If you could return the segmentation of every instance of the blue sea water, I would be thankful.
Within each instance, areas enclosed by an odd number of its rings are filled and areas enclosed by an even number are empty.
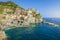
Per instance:
[[[32,27],[24,28],[25,27],[16,28],[8,30],[5,31],[8,37],[8,40],[60,40],[60,26],[57,27],[46,25],[48,24],[36,24],[36,27]],[[60,20],[59,22],[60,19],[58,18],[44,18],[44,20],[54,23],[59,24],[60,25]],[[32,26],[32,25],[31,24],[31,26]]]

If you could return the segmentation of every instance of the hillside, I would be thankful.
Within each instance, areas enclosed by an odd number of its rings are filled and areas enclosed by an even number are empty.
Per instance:
[[[37,10],[31,8],[27,9],[25,9],[14,3],[10,1],[8,2],[0,2],[0,26],[3,28],[1,29],[10,28],[14,26],[14,27],[21,26],[19,27],[23,26],[27,27],[28,26],[32,23],[41,23],[42,22],[42,18],[40,14]],[[4,22],[4,23],[3,24],[3,22]]]
[[[14,3],[9,1],[10,2],[0,2],[0,12],[3,12],[4,9],[7,8],[11,10],[15,10],[15,8],[20,8],[18,9],[23,10],[23,8]]]

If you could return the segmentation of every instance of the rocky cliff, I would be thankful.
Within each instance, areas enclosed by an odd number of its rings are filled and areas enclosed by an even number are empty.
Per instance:
[[[14,27],[13,26],[15,27],[20,26],[18,27],[25,26],[26,26],[26,27],[30,25],[32,23],[41,23],[42,22],[42,18],[40,14],[37,10],[31,8],[25,9],[12,2],[8,1],[10,2],[0,2],[0,24],[2,29]],[[3,24],[3,22],[4,22],[4,23]]]

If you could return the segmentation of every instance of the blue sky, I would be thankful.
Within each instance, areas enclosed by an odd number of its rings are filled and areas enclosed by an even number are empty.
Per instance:
[[[20,6],[26,9],[30,8],[37,9],[39,11],[43,18],[44,17],[51,17],[49,18],[55,17],[60,18],[60,0],[11,0]],[[0,0],[1,1],[10,1],[8,0]]]

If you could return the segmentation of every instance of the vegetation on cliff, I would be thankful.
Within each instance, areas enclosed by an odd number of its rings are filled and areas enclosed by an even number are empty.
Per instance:
[[[16,8],[20,8],[18,9],[23,10],[23,8],[14,3],[10,1],[6,2],[0,2],[0,12],[3,12],[3,9],[6,8],[10,9],[11,10],[15,10]]]

